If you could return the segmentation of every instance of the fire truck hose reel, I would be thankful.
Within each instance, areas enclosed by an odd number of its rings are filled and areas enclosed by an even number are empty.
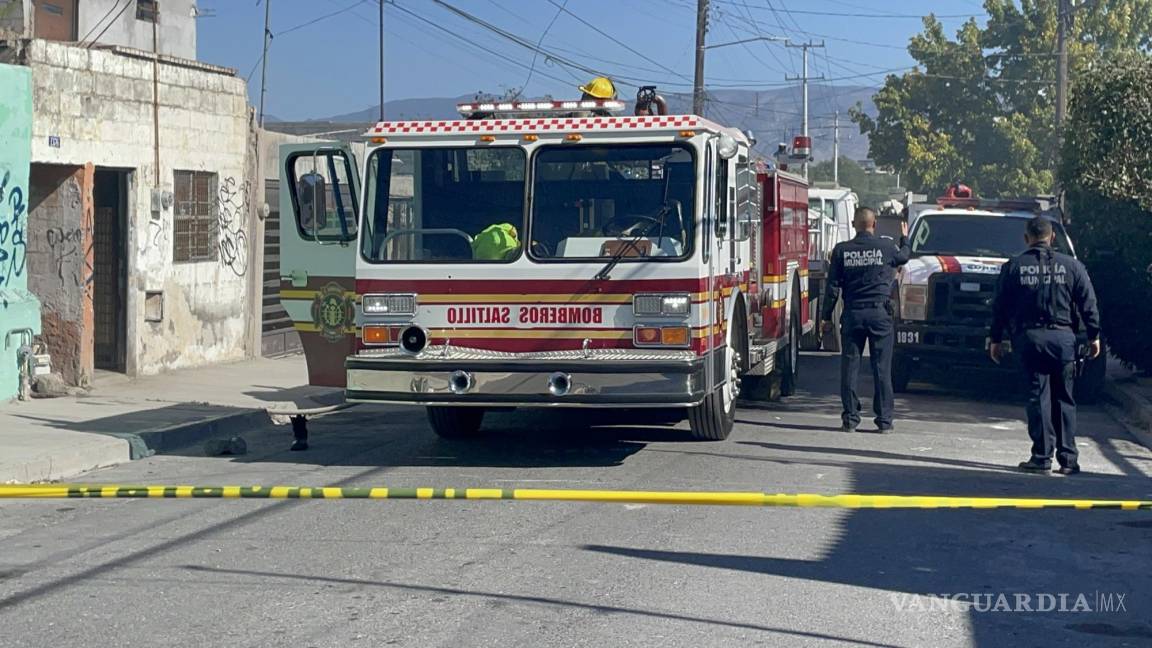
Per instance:
[[[638,491],[540,489],[403,487],[399,488],[375,487],[231,486],[73,484],[37,484],[33,485],[0,485],[0,499],[125,498],[185,499],[196,498],[225,499],[366,499],[439,500],[513,500],[692,505],[710,505],[854,509],[1035,509],[1152,510],[1152,500],[1107,500],[844,494],[834,495],[808,494],[774,494],[759,492]]]

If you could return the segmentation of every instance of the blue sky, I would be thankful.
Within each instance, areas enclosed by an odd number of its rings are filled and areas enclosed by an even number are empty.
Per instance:
[[[641,78],[669,91],[689,91],[693,68],[695,0],[445,0],[443,1],[584,68],[610,72],[621,81],[621,95],[630,97]],[[903,47],[922,24],[915,16],[931,11],[937,13],[951,32],[968,16],[984,17],[979,0],[713,0],[714,15],[708,36],[709,45],[762,36],[786,36],[796,41],[825,39],[826,49],[812,50],[811,71],[844,85],[878,85],[886,72],[913,64]],[[591,76],[514,43],[430,0],[393,0],[385,5],[385,98],[450,97],[478,91],[499,92],[508,87],[525,87],[525,95],[573,96],[577,84]],[[378,0],[271,0],[273,40],[269,56],[266,112],[284,119],[303,119],[352,112],[378,104]],[[249,80],[249,98],[255,104],[259,97],[264,0],[199,0],[205,15],[198,19],[198,48],[201,61],[232,67]],[[773,88],[786,85],[785,76],[800,72],[800,52],[777,43],[755,42],[709,50],[706,72],[709,87]]]

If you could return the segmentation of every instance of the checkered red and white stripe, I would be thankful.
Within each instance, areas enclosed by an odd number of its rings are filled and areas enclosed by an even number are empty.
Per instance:
[[[508,133],[549,131],[554,132],[620,130],[660,130],[705,127],[705,120],[693,115],[662,115],[656,116],[594,117],[582,118],[538,118],[516,119],[473,120],[417,121],[381,122],[367,132],[370,137],[394,134]]]

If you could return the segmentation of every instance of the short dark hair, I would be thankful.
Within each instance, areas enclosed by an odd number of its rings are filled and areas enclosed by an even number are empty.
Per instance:
[[[1053,227],[1050,220],[1042,216],[1036,216],[1028,221],[1026,227],[1026,233],[1032,240],[1047,240],[1053,233]]]
[[[874,218],[876,215],[876,211],[870,207],[864,206],[860,206],[855,209],[854,215],[854,220],[859,219],[866,216],[870,213]]]

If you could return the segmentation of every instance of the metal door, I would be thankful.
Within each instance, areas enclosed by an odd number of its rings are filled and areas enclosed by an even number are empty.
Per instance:
[[[280,301],[298,333],[306,357],[310,384],[341,387],[346,385],[345,358],[355,352],[357,338],[355,276],[359,191],[358,167],[350,148],[334,143],[312,143],[280,146],[280,200],[279,247]]]

